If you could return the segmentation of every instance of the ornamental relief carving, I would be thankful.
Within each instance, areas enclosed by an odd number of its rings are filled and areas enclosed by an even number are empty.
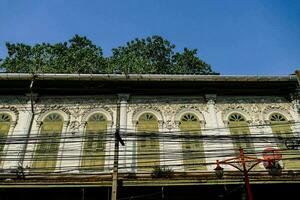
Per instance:
[[[83,125],[84,124],[82,124],[78,121],[71,121],[69,125],[69,129],[71,133],[78,133],[80,129]]]
[[[59,110],[65,112],[70,118],[71,114],[71,113],[67,107],[62,105],[41,105],[43,106],[38,106],[38,109],[40,109],[40,114],[42,114],[50,111]]]
[[[163,128],[166,129],[170,130],[174,128],[175,128],[175,123],[173,121],[169,120],[165,121],[165,123],[163,124]]]
[[[272,104],[270,105],[266,105],[264,109],[263,110],[264,113],[266,113],[273,110],[281,110],[287,112],[291,111],[293,110],[292,105],[288,104]]]
[[[94,104],[87,107],[87,108],[83,110],[84,109],[81,109],[82,113],[81,112],[81,116],[84,116],[91,112],[93,112],[93,110],[97,111],[97,109],[102,109],[108,112],[112,119],[113,119],[113,111],[115,111],[116,106],[112,106],[111,108],[108,106],[106,106],[102,104]]]
[[[83,109],[79,106],[81,105],[76,104],[75,107],[74,107],[70,109],[71,115],[72,116],[74,120],[79,120],[79,119],[83,112]]]
[[[19,112],[17,108],[13,106],[7,105],[2,105],[1,107],[0,105],[0,110],[4,111],[2,110],[4,110],[13,112],[15,115],[15,121],[17,124],[19,117]]]
[[[137,114],[146,110],[152,110],[158,112],[162,117],[163,115],[161,111],[158,107],[158,105],[152,104],[153,105],[149,104],[148,105],[134,104],[130,104],[128,107],[128,111],[131,112],[133,112],[132,116],[136,116]]]
[[[262,112],[262,114],[266,117],[269,113],[274,112],[279,112],[284,113],[282,114],[290,120],[293,120],[293,115],[292,117],[291,112],[293,113],[294,111],[291,104],[272,104],[270,105],[266,105]]]
[[[205,104],[197,104],[183,105],[179,106],[178,110],[177,108],[177,113],[181,111],[182,110],[193,110],[197,111],[201,113],[204,112],[208,113],[208,109],[207,104],[203,103]]]
[[[164,124],[164,128],[171,129],[172,126],[173,128],[173,122],[172,122],[174,114],[175,116],[176,111],[173,106],[169,105],[162,105],[164,106],[160,106],[160,110],[162,111],[163,119],[165,119]]]
[[[174,120],[175,116],[180,112],[185,109],[187,113],[189,111],[194,111],[198,113],[207,112],[207,108],[206,104],[194,104],[190,105],[178,104],[146,104],[148,105],[142,104],[130,104],[128,107],[128,112],[133,112],[132,116],[136,116],[137,114],[147,110],[152,110],[157,112],[162,116],[164,121],[162,123],[163,128],[168,129],[173,129],[177,127],[178,127],[178,125]]]
[[[217,112],[220,112],[223,120],[226,114],[227,113],[231,111],[236,111],[236,112],[240,111],[247,114],[250,118],[249,124],[254,125],[261,125],[266,124],[266,117],[265,119],[266,114],[271,112],[282,111],[282,113],[286,114],[289,119],[293,118],[291,114],[295,111],[292,108],[292,103],[289,102],[283,103],[281,98],[277,98],[281,101],[277,102],[267,103],[256,102],[258,103],[236,103],[236,101],[233,103],[220,104],[216,104],[216,108]]]
[[[71,104],[47,105],[38,105],[37,110],[40,110],[40,114],[56,110],[59,110],[65,112],[69,117],[69,119],[77,121],[80,121],[82,117],[83,116],[87,113],[97,109],[100,108],[106,111],[112,116],[113,116],[113,110],[115,110],[116,106],[112,106],[112,109],[102,103],[100,105],[99,103],[97,104],[93,103],[95,104],[84,105],[80,104]]]
[[[231,111],[241,111],[245,113],[246,113],[250,118],[251,114],[249,111],[251,107],[255,107],[254,105],[250,106],[249,104],[245,105],[246,104],[239,104],[235,103],[233,104],[221,104],[223,105],[217,104],[216,107],[216,111],[218,112],[222,112],[222,119],[224,119],[226,113],[230,112]],[[257,110],[257,108],[254,109]]]

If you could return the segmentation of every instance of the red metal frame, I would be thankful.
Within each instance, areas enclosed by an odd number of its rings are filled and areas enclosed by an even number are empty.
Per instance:
[[[246,189],[247,195],[247,199],[249,200],[253,200],[253,195],[251,190],[249,176],[248,172],[254,167],[258,164],[262,162],[266,162],[267,161],[269,165],[271,165],[276,162],[276,158],[274,156],[274,159],[263,159],[252,157],[246,156],[244,155],[244,151],[240,146],[239,153],[240,151],[240,155],[237,157],[232,158],[224,160],[221,161],[217,160],[217,165],[216,169],[224,169],[219,165],[222,164],[226,164],[231,166],[237,169],[242,172],[243,172],[244,176]],[[250,161],[255,161],[255,162],[248,170],[246,166],[246,162]],[[235,165],[233,164],[235,163],[241,163],[243,168],[242,169]]]

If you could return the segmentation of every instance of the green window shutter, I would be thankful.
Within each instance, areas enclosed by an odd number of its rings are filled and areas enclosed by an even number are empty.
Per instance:
[[[234,148],[237,155],[239,155],[239,150],[240,146],[244,150],[245,154],[253,154],[251,155],[255,156],[255,149],[253,144],[249,137],[250,137],[250,131],[248,123],[243,116],[237,113],[234,113],[229,116],[229,125],[230,133],[234,136],[234,140],[235,138],[237,139],[233,141],[234,143]]]
[[[231,134],[237,139],[234,142],[234,148],[236,152],[237,155],[239,155],[239,149],[240,147],[243,148],[245,153],[247,154],[251,154],[255,155],[255,150],[252,141],[247,137],[250,136],[250,130],[247,122],[230,122],[229,126]]]
[[[105,118],[102,114],[96,113],[89,118],[87,122],[85,133],[84,145],[83,154],[81,162],[81,171],[102,171],[104,170],[105,160],[105,151],[107,126],[107,122]]]
[[[206,170],[206,166],[204,165],[205,161],[205,157],[203,143],[204,142],[197,138],[197,136],[201,136],[201,126],[199,121],[195,116],[190,114],[187,114],[182,117],[180,124],[180,130],[183,137],[182,142],[183,159],[184,169],[185,171],[200,170]]]
[[[4,152],[3,153],[4,148],[7,138],[8,133],[11,125],[11,119],[9,115],[0,113],[0,118],[0,164],[1,164],[3,160]]]
[[[158,129],[158,123],[157,119],[151,114],[147,113],[142,115],[139,119],[137,126],[138,137],[137,138],[137,159],[138,171],[152,171],[154,166],[159,166],[160,164],[160,151],[158,135],[159,130]]]
[[[299,159],[300,151],[295,149],[287,149],[286,144],[285,146],[285,141],[289,140],[293,140],[293,133],[290,125],[285,117],[278,113],[275,113],[270,116],[271,127],[272,131],[275,136],[279,136],[280,139],[277,140],[277,145],[278,147],[281,151],[284,167],[286,169],[300,169],[300,161]]]
[[[240,154],[239,149],[240,147],[243,148],[244,152],[247,156],[256,157],[257,157],[256,154],[254,145],[252,141],[251,141],[249,125],[245,118],[241,115],[237,113],[234,113],[229,116],[229,126],[230,132],[233,137],[234,150],[237,157]],[[249,167],[253,165],[255,163],[249,162],[248,162],[245,164]],[[259,165],[253,168],[255,169],[253,170],[258,170],[260,169]]]
[[[40,133],[39,138],[34,157],[32,165],[32,169],[36,172],[53,172],[55,169],[57,161],[57,157],[60,143],[60,138],[62,130],[63,124],[62,118],[57,114],[49,114],[43,122]]]

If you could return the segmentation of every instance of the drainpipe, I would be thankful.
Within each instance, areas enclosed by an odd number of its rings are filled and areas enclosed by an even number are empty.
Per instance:
[[[34,100],[33,89],[33,85],[35,80],[35,76],[33,74],[32,78],[29,89],[30,89],[30,93],[31,111],[31,115],[30,122],[29,126],[27,130],[26,139],[24,140],[25,144],[24,143],[23,148],[20,156],[18,168],[18,172],[24,177],[24,174],[23,169],[24,171],[23,164],[26,153],[26,151],[28,144],[28,142],[32,128],[33,123],[35,114],[34,111]]]

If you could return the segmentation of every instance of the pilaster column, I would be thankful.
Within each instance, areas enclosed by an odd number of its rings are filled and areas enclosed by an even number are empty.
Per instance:
[[[132,161],[130,158],[131,146],[132,146],[131,142],[127,142],[126,140],[127,124],[127,105],[129,98],[130,95],[128,94],[118,94],[118,100],[120,104],[120,134],[122,138],[125,142],[125,146],[120,145],[119,150],[119,166],[120,170],[118,171],[123,172],[130,171],[130,166]]]
[[[296,123],[291,123],[291,124],[292,132],[293,130],[295,136],[298,137],[300,136],[299,129],[300,131],[300,124],[298,123],[300,120],[300,89],[297,89],[295,92],[290,94],[291,101],[295,115],[295,118],[294,118]]]
[[[208,112],[210,117],[210,121],[206,124],[208,124],[207,127],[210,128],[218,128],[218,123],[216,111],[215,107],[216,99],[216,94],[206,94],[205,96],[207,103]]]
[[[126,132],[127,124],[127,102],[129,98],[129,94],[118,94],[118,99],[120,103],[120,130],[122,134],[122,130],[124,132]]]
[[[207,102],[208,119],[206,121],[207,126],[205,127],[209,129],[208,130],[202,133],[209,136],[212,135],[219,135],[219,131],[216,129],[219,127],[217,117],[215,105],[216,101],[216,94],[207,94],[206,93],[205,98]],[[216,142],[215,141],[211,142],[210,140],[206,141],[203,141],[204,148],[206,160],[206,163],[214,163],[216,159],[217,158],[213,158],[211,154],[210,156],[210,152],[212,152],[217,149],[223,148],[222,144],[216,144]],[[215,166],[216,165],[208,165],[207,168],[209,170],[213,170]]]
[[[291,95],[289,95],[293,108],[294,112],[296,113],[296,117],[298,117],[294,120],[299,121],[300,119],[300,89],[298,89],[294,92],[289,94]]]

